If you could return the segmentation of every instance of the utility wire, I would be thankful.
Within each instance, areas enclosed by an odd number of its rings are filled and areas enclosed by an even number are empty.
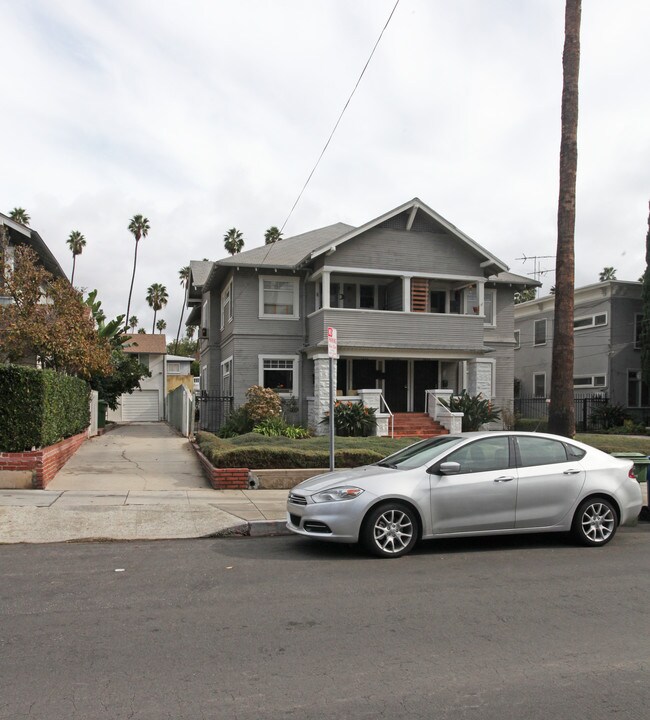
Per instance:
[[[327,149],[340,123],[342,118],[356,91],[366,71],[378,45],[396,10],[400,0],[396,0],[395,4],[371,52],[355,85],[342,110],[316,162],[291,209],[280,230],[282,231],[289,220],[302,196]]]

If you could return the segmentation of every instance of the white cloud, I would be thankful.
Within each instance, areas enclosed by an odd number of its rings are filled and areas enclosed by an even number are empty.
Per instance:
[[[264,229],[283,222],[316,159],[392,7],[394,0],[242,0],[238,2],[114,0],[15,3],[2,0],[3,38],[0,48],[6,102],[0,120],[3,151],[0,193],[5,211],[18,204],[29,209],[33,223],[68,272],[72,263],[64,240],[73,228],[85,233],[88,243],[77,263],[76,281],[90,289],[97,287],[109,315],[126,311],[134,242],[126,228],[131,215],[142,212],[151,222],[151,234],[141,242],[132,310],[148,328],[153,315],[144,300],[147,286],[157,281],[167,285],[171,302],[161,314],[174,334],[182,296],[176,272],[191,259],[223,257],[222,235],[233,225],[243,229],[247,249],[262,243]],[[552,255],[555,250],[564,4],[559,1],[467,0],[402,0],[330,146],[285,231],[285,236],[337,221],[360,224],[416,195],[522,274],[533,267],[515,260],[523,254]],[[620,279],[636,279],[642,270],[650,182],[647,77],[649,62],[650,9],[644,1],[626,0],[613,7],[608,0],[590,0],[583,8],[576,258],[576,284],[594,282],[602,266],[615,265]]]

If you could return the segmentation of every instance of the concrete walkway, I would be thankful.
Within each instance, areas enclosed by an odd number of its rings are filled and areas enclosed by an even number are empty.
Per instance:
[[[233,534],[275,534],[284,530],[286,490],[217,491],[211,488],[187,439],[177,435],[164,423],[135,423],[119,426],[106,434],[87,441],[56,476],[46,490],[0,490],[0,543],[41,543],[101,539],[124,540],[191,538]]]

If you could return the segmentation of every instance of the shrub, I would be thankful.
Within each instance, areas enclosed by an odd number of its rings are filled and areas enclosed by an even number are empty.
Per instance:
[[[636,423],[631,419],[626,419],[621,426],[614,427],[607,430],[608,434],[631,435],[647,435],[645,425]]]
[[[251,432],[253,428],[253,422],[248,413],[246,405],[231,410],[226,422],[222,425],[217,434],[221,438],[227,438]]]
[[[590,422],[592,425],[599,426],[606,430],[624,425],[625,421],[630,420],[630,416],[626,412],[624,408],[619,404],[602,404],[597,406],[592,412],[590,416]]]
[[[348,437],[366,437],[373,434],[377,424],[376,413],[375,409],[365,406],[362,402],[340,401],[336,401],[334,408],[335,432],[337,436]],[[321,422],[329,423],[329,417],[327,417]]]
[[[499,420],[500,418],[500,409],[492,405],[491,401],[486,399],[480,394],[472,396],[465,390],[458,396],[452,396],[449,401],[448,406],[452,412],[463,412],[462,427],[462,432],[477,431],[484,424]]]
[[[263,420],[253,427],[253,432],[265,436],[280,436],[298,439],[311,437],[309,431],[299,426],[288,424],[281,418],[274,417]]]
[[[39,370],[24,366],[9,365],[0,367],[0,450],[8,452],[19,452],[29,450],[33,447],[44,447],[81,432],[88,427],[90,414],[89,406],[90,394],[88,383],[77,377],[65,375],[51,370]]]
[[[280,417],[282,412],[282,404],[280,398],[272,389],[254,385],[249,388],[246,392],[247,402],[244,406],[253,425],[268,418]]]

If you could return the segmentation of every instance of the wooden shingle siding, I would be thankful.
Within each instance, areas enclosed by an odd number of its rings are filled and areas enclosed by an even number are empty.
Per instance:
[[[338,247],[335,254],[329,259],[331,264],[341,267],[399,270],[414,272],[483,276],[483,272],[479,265],[482,259],[463,243],[445,234],[440,234],[384,229],[373,229]]]
[[[318,312],[309,319],[308,345],[326,344],[327,336],[327,328],[331,326],[337,329],[339,346],[393,348],[397,347],[410,348],[476,350],[483,346],[483,318],[453,314],[405,313],[394,313],[375,311],[332,309]]]

